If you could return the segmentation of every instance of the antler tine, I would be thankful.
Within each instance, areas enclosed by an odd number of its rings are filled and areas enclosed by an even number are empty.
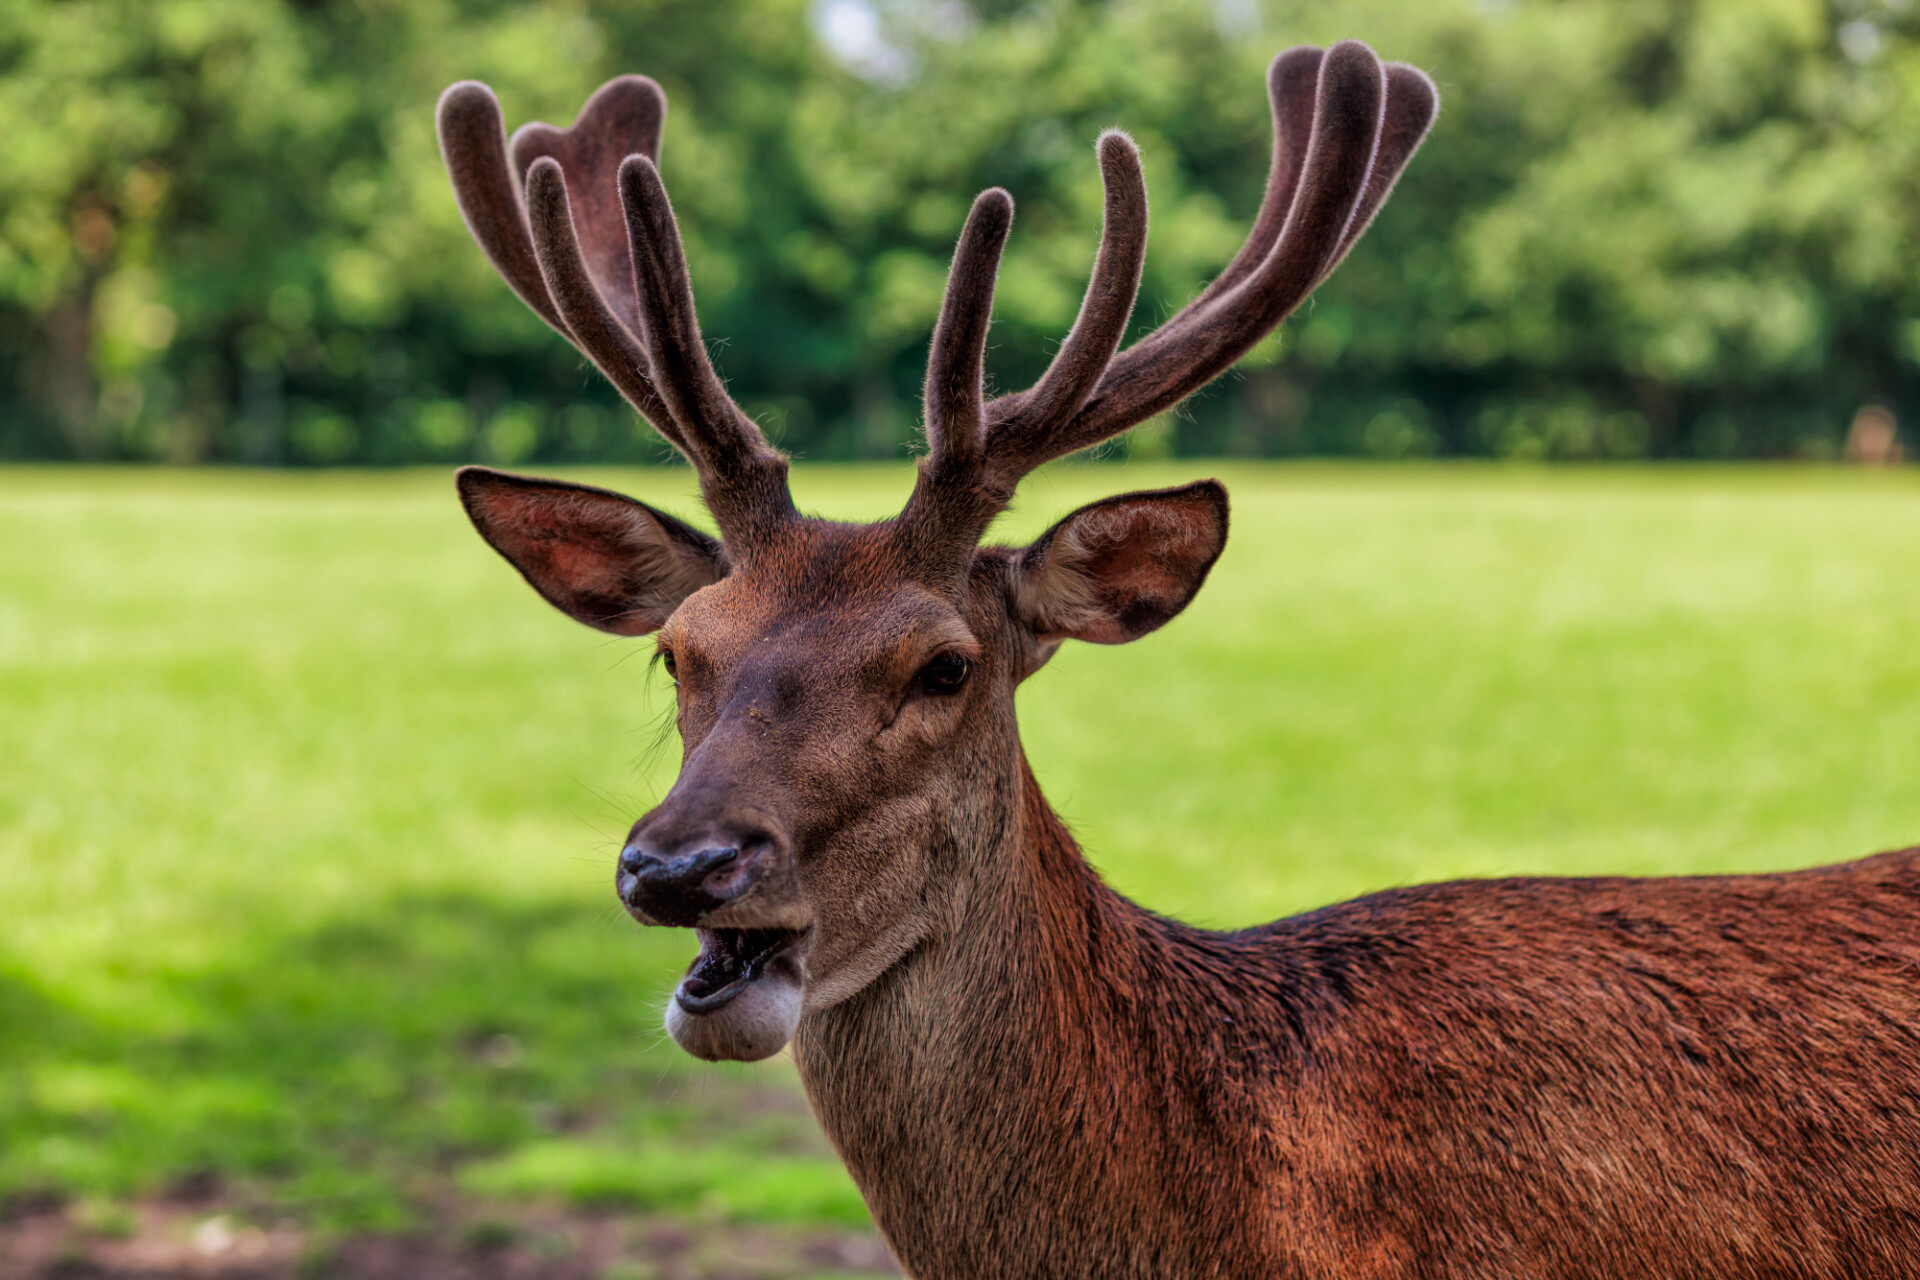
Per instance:
[[[655,387],[694,450],[701,474],[702,494],[730,542],[758,536],[795,513],[786,481],[787,459],[769,444],[757,425],[732,401],[710,361],[700,334],[683,250],[672,208],[654,163],[644,155],[630,155],[619,167],[618,188],[627,224],[641,320]]]
[[[1282,234],[1296,195],[1313,135],[1319,78],[1326,52],[1315,46],[1299,46],[1276,55],[1269,66],[1267,80],[1272,118],[1273,145],[1268,182],[1256,219],[1243,246],[1230,263],[1182,312],[1188,312],[1203,306],[1244,279],[1263,263]]]
[[[977,196],[957,244],[931,346],[924,390],[925,427],[929,445],[928,469],[938,477],[975,478],[984,454],[984,356],[998,266],[1011,225],[1014,202],[1005,190],[993,187]]]
[[[546,155],[535,160],[527,174],[527,202],[539,272],[565,323],[565,331],[621,393],[679,452],[696,462],[701,458],[679,427],[648,374],[650,360],[628,326],[618,319],[591,277],[578,240],[565,177],[560,163]]]
[[[1223,372],[1281,321],[1331,272],[1377,210],[1431,123],[1438,102],[1430,81],[1410,68],[1385,68],[1364,44],[1347,40],[1326,51],[1295,49],[1276,57],[1268,75],[1275,120],[1274,166],[1260,213],[1241,251],[1220,278],[1166,324],[1112,359],[1087,402],[1059,429],[1022,437],[991,427],[988,464],[996,487],[1010,491],[1021,475],[1052,458],[1095,444],[1172,406]],[[989,407],[990,419],[1005,401]]]
[[[564,336],[572,337],[548,294],[539,268],[527,218],[508,165],[503,117],[497,99],[487,86],[475,81],[461,81],[446,89],[438,103],[436,121],[442,154],[464,221],[492,264],[517,295],[548,324]]]
[[[1368,186],[1340,244],[1321,274],[1322,281],[1336,268],[1369,225],[1390,194],[1404,168],[1426,136],[1437,116],[1438,90],[1426,74],[1404,63],[1389,63],[1385,68],[1387,79],[1387,103],[1378,146]]]
[[[914,539],[924,537],[928,561],[937,571],[956,567],[942,549],[975,539],[1001,507],[986,492],[984,471],[987,454],[984,409],[984,360],[998,266],[1011,225],[1014,206],[1010,194],[994,187],[977,196],[957,243],[931,345],[924,389],[924,420],[929,448],[900,521]]]
[[[630,331],[638,333],[639,313],[626,229],[616,182],[617,165],[629,154],[643,154],[657,164],[667,105],[664,93],[654,80],[641,75],[625,75],[605,83],[589,98],[568,130],[536,122],[519,127],[507,145],[515,175],[526,175],[536,160],[550,156],[564,172],[583,260],[594,288]]]
[[[1138,151],[1126,135],[1110,130],[1097,143],[1105,196],[1103,228],[1095,265],[1076,321],[1044,375],[1032,389],[995,399],[986,409],[988,454],[993,457],[1014,449],[1044,449],[1045,438],[1075,415],[1095,389],[1123,338],[1139,289],[1146,250],[1148,202]]]

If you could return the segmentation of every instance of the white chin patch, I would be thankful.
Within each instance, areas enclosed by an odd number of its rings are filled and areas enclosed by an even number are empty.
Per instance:
[[[798,1026],[804,998],[805,978],[801,936],[774,930],[698,929],[702,951],[670,1000],[665,1023],[672,1038],[687,1052],[702,1059],[752,1061],[770,1057],[787,1044]]]

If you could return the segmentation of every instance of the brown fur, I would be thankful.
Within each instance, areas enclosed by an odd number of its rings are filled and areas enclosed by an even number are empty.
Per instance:
[[[1380,894],[1255,929],[1214,934],[1149,914],[1105,888],[1020,766],[1023,796],[966,918],[849,1002],[802,1022],[794,1053],[819,1114],[909,1271],[917,1276],[1211,1276],[1561,1278],[1901,1277],[1920,1273],[1920,849],[1793,875],[1663,880],[1524,880],[1432,885]]]
[[[1039,386],[983,405],[982,355],[1011,201],[987,192],[963,231],[929,365],[927,458],[902,516],[866,527],[799,518],[785,492],[785,462],[727,398],[701,344],[672,213],[652,161],[659,115],[636,84],[574,125],[615,135],[572,142],[550,130],[527,173],[523,213],[485,89],[458,85],[442,103],[447,159],[471,225],[514,288],[585,348],[697,467],[725,545],[614,493],[466,469],[460,491],[480,532],[549,600],[588,624],[657,638],[675,673],[684,762],[671,793],[633,827],[616,876],[623,903],[642,923],[694,925],[703,948],[668,1017],[675,1040],[704,1057],[762,1058],[789,1043],[812,1103],[906,1269],[917,1277],[1293,1277],[1299,1280],[1891,1280],[1920,1270],[1920,849],[1802,874],[1703,879],[1489,881],[1398,889],[1254,929],[1212,933],[1144,912],[1103,885],[1039,793],[1020,747],[1014,692],[1066,639],[1124,643],[1169,622],[1201,586],[1228,533],[1225,492],[1212,482],[1092,503],[1024,549],[975,545],[1026,469],[1157,413],[1230,365],[1334,267],[1378,208],[1433,117],[1432,85],[1351,42],[1274,61],[1275,170],[1246,248],[1190,307],[1116,356],[1139,276],[1146,212],[1136,153],[1119,134],[1100,140],[1108,232],[1075,330]],[[637,291],[628,299],[604,281],[608,203],[584,200],[588,248],[576,236],[568,194],[583,158],[616,156],[622,128],[642,143],[617,172]]]

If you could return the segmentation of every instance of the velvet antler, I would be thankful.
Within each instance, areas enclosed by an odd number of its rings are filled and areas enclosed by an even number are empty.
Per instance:
[[[462,214],[470,230],[503,278],[531,308],[586,355],[642,415],[696,467],[705,500],[733,553],[744,556],[794,513],[786,482],[786,460],[727,395],[701,341],[677,227],[656,167],[666,103],[658,84],[643,76],[624,76],[595,91],[570,129],[530,123],[506,141],[500,108],[490,89],[474,81],[455,84],[442,96],[437,114],[441,148]]]
[[[1101,248],[1080,316],[1050,368],[1035,387],[981,404],[953,391],[976,386],[994,269],[1004,232],[990,243],[976,229],[990,196],[1002,226],[1012,210],[1003,193],[987,192],[962,234],[930,358],[927,423],[930,451],[902,521],[936,543],[970,545],[1009,500],[1020,478],[1044,462],[1100,442],[1169,408],[1229,368],[1289,314],[1332,272],[1373,218],[1434,119],[1439,99],[1427,76],[1403,64],[1383,65],[1366,45],[1348,40],[1325,50],[1301,46],[1275,57],[1267,77],[1274,118],[1274,150],[1268,186],[1248,239],[1233,261],[1196,299],[1166,323],[1116,356],[1138,287],[1145,242],[1146,198],[1134,147],[1120,134],[1105,134],[1098,144],[1107,203]],[[951,386],[943,378],[937,406],[935,370],[953,370]]]
[[[910,543],[939,563],[957,546],[971,547],[1026,473],[1050,459],[1096,444],[1171,407],[1230,367],[1329,276],[1374,216],[1434,120],[1438,95],[1423,73],[1401,64],[1382,65],[1366,45],[1349,40],[1327,50],[1299,47],[1277,56],[1268,73],[1275,142],[1268,186],[1247,242],[1219,277],[1162,327],[1119,352],[1139,286],[1146,242],[1147,200],[1137,151],[1123,134],[1105,133],[1097,143],[1106,203],[1101,246],[1078,318],[1044,376],[1030,389],[985,402],[983,364],[995,279],[1012,218],[1012,199],[998,188],[979,196],[959,240],[930,354],[925,396],[929,452],[899,526]],[[439,123],[443,154],[467,225],[506,281],[533,310],[581,349],[699,473],[703,494],[734,554],[743,555],[794,515],[784,458],[729,397],[701,340],[677,226],[656,166],[666,100],[653,80],[628,75],[601,87],[567,131],[533,123],[505,140],[498,102],[484,84],[457,83],[440,100]]]

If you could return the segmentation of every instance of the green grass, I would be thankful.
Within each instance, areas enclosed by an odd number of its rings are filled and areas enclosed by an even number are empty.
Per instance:
[[[859,1201],[792,1098],[784,1065],[715,1070],[663,1044],[657,1011],[690,947],[683,935],[638,931],[613,909],[609,864],[620,834],[670,778],[678,750],[660,737],[667,699],[638,642],[610,641],[551,612],[465,526],[444,473],[319,475],[0,470],[0,1193],[58,1188],[112,1200],[210,1169],[268,1204],[338,1224],[396,1223],[435,1186],[755,1219],[859,1221]],[[1154,907],[1215,924],[1244,924],[1394,883],[1476,874],[1720,871],[1810,865],[1920,839],[1920,477],[1803,470],[1546,470],[1063,466],[1034,479],[1008,531],[1026,537],[1080,500],[1220,470],[1235,496],[1234,537],[1206,592],[1169,630],[1125,649],[1068,648],[1021,695],[1027,746],[1045,786],[1115,883]],[[796,478],[802,506],[848,517],[887,513],[906,492],[905,470],[811,468]],[[692,512],[685,471],[599,473],[593,478]]]

